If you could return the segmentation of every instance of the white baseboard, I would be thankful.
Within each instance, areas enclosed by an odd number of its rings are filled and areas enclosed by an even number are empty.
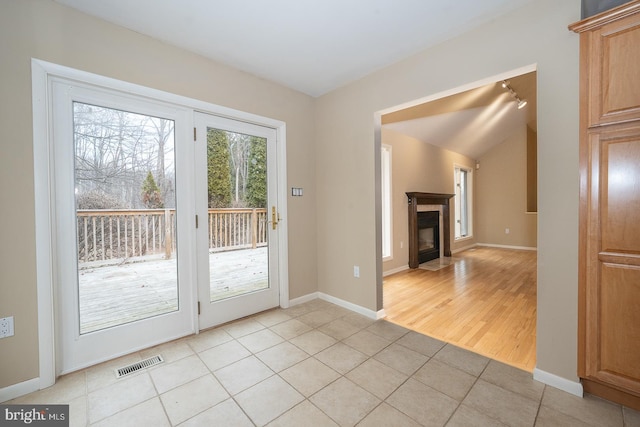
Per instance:
[[[452,254],[452,255],[466,250],[471,249],[477,246],[478,245],[474,243],[474,244],[451,250]]]
[[[389,275],[401,272],[409,269],[409,265],[405,265],[394,269],[388,270],[383,272],[383,277],[389,276]]]
[[[289,301],[289,306],[293,306],[308,302],[313,300],[319,298],[318,292],[314,292],[297,298],[295,298]]]
[[[0,403],[31,393],[40,389],[40,378],[34,378],[29,380],[16,384],[0,389]]]
[[[583,387],[581,383],[573,381],[567,379],[545,371],[535,368],[533,372],[533,376],[534,380],[538,381],[571,394],[579,397],[583,397]]]
[[[290,300],[290,306],[293,306],[311,301],[315,299],[320,299],[337,305],[375,320],[387,317],[383,308],[377,312],[352,303],[321,292],[315,292]]]
[[[318,291],[318,297],[323,300],[327,301],[370,318],[376,320],[380,318],[378,316],[381,311],[384,315],[384,309],[377,312],[349,302]]]
[[[524,250],[537,251],[537,247],[516,246],[508,245],[491,244],[487,243],[477,243],[477,246],[493,247],[498,248],[513,249],[520,250]]]

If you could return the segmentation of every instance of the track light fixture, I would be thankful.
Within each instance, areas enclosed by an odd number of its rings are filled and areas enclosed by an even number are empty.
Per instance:
[[[526,100],[520,98],[510,85],[508,81],[504,80],[503,82],[502,80],[502,87],[506,89],[510,92],[510,95],[514,97],[517,102],[517,108],[520,109],[524,108],[527,104]]]

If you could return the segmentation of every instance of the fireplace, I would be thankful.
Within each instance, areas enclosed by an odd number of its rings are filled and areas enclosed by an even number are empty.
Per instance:
[[[436,211],[417,212],[418,234],[418,258],[420,264],[440,257],[439,211]]]
[[[420,263],[439,258],[442,249],[443,256],[451,257],[450,242],[449,200],[455,195],[449,194],[414,192],[406,192],[409,199],[408,212],[409,226],[408,224],[409,238],[409,268],[418,268]],[[438,205],[442,213],[442,229],[440,229],[440,211],[418,211],[418,205]],[[442,240],[442,248],[439,247]]]

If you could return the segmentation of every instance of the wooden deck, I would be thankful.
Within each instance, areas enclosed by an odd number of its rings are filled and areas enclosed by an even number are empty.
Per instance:
[[[166,260],[155,257],[150,257],[144,261],[119,265],[93,266],[79,271],[79,293],[81,333],[86,333],[178,310],[177,285],[177,266],[175,258]],[[217,301],[268,287],[268,256],[267,247],[212,253],[209,257],[210,269],[210,292],[212,301]]]

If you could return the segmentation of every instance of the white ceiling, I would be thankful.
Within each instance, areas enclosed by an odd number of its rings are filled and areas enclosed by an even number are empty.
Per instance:
[[[436,44],[456,36],[521,6],[531,0],[260,0],[54,0],[60,3],[141,33],[316,97]]]

